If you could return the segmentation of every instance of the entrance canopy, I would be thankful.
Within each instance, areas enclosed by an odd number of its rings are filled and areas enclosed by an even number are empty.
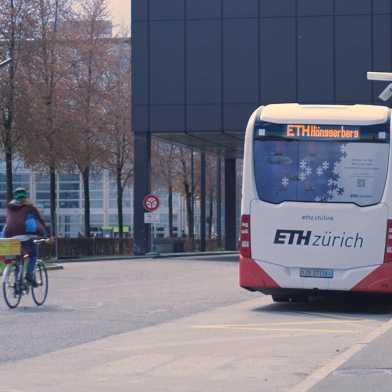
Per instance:
[[[243,154],[243,149],[245,130],[238,132],[202,132],[180,133],[153,133],[153,136],[156,136],[168,142],[183,145],[194,148],[198,150],[214,153],[222,155],[226,158],[242,158]]]

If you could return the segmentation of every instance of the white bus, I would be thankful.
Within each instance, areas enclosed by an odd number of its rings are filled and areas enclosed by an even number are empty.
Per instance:
[[[343,106],[332,106],[285,104],[276,104],[259,108],[252,116],[247,127],[245,143],[241,228],[240,285],[244,288],[272,295],[275,301],[293,300],[315,293],[342,291],[392,293],[392,199],[390,146],[390,111],[388,107],[363,105]]]

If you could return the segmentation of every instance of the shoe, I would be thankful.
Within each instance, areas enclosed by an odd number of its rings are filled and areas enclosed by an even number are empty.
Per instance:
[[[38,283],[36,282],[35,277],[29,274],[27,274],[26,277],[26,281],[34,288],[38,287]]]

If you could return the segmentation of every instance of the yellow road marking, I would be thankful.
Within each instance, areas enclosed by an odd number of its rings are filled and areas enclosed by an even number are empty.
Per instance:
[[[238,331],[252,331],[275,332],[296,332],[315,333],[313,332],[322,333],[329,333],[333,334],[337,333],[346,334],[352,334],[358,332],[355,330],[330,329],[310,328],[287,328],[265,327],[256,327],[238,326],[216,325],[199,325],[197,326],[192,326],[193,329],[227,330]]]
[[[345,320],[320,320],[304,321],[282,322],[262,323],[230,324],[216,324],[217,327],[262,327],[279,326],[302,325],[308,325],[331,324],[346,324],[359,323],[365,320],[356,319],[351,321]],[[216,326],[213,323],[212,326]]]

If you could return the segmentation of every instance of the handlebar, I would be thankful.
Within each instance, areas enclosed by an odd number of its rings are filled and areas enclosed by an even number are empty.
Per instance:
[[[36,244],[49,243],[51,239],[47,238],[39,238],[39,236],[35,235],[20,235],[18,236],[10,237],[10,239],[14,239],[19,241],[22,242],[32,241]]]
[[[43,238],[41,239],[34,240],[32,241],[36,244],[49,243],[50,243],[51,240],[48,238]]]

